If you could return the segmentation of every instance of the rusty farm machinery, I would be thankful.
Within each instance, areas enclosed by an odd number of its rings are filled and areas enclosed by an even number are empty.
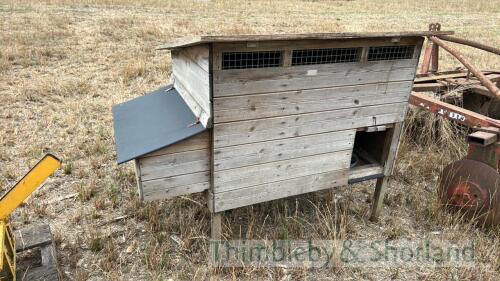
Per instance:
[[[462,159],[448,165],[442,171],[438,190],[441,202],[453,210],[462,214],[465,218],[474,219],[479,223],[486,226],[500,225],[500,119],[500,92],[497,85],[500,80],[500,71],[490,70],[479,70],[473,65],[456,49],[445,41],[464,45],[495,54],[500,56],[500,49],[464,39],[450,36],[429,36],[420,71],[415,80],[413,91],[410,97],[410,104],[448,119],[470,128],[471,133],[467,136],[468,148],[467,155]],[[461,62],[465,68],[452,71],[438,72],[438,58],[440,48],[445,50]],[[463,106],[458,106],[449,101],[455,99],[457,91],[461,93],[460,99]],[[440,30],[440,24],[430,24],[430,30]]]

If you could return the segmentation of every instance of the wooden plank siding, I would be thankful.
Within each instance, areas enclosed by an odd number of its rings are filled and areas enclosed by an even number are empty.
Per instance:
[[[402,82],[380,83],[361,85],[290,91],[272,93],[249,95],[226,97],[218,98],[214,99],[214,107],[216,110],[214,113],[214,123],[228,122],[299,114],[333,110],[391,103],[407,102],[412,86],[412,81],[406,81]]]
[[[218,148],[214,148],[214,170],[218,171],[259,164],[314,155],[352,149],[355,134],[355,130],[345,130],[320,134],[269,141]]]
[[[209,188],[209,172],[201,172],[199,173],[195,173],[151,180],[143,182],[143,197],[145,201],[150,201],[154,200],[172,198],[178,196],[201,192]]]
[[[182,141],[171,146],[146,155],[137,159],[137,164],[140,183],[141,194],[143,199],[147,201],[170,198],[181,195],[189,194],[206,190],[209,188],[210,176],[209,153],[210,155],[208,131]]]
[[[258,69],[218,70],[214,71],[214,85],[213,94],[214,98],[228,96],[298,90],[355,85],[363,84],[413,80],[416,70],[415,65],[419,62],[411,58],[410,60],[383,61],[360,63],[347,63],[282,67]]]
[[[212,211],[216,212],[348,184],[350,165],[356,130],[363,127],[389,125],[403,121],[408,107],[407,103],[416,71],[422,39],[418,38],[393,39],[371,39],[339,41],[278,42],[234,43],[218,43],[213,46],[212,82],[213,132],[213,182],[211,186]],[[332,48],[363,47],[359,62],[291,66],[290,62],[292,49]],[[282,50],[281,67],[274,67],[222,70],[221,66],[222,52]],[[415,51],[411,59],[367,61],[368,46],[391,46],[395,45],[416,45]],[[384,167],[378,166],[366,171],[370,174],[379,172]]]
[[[208,149],[210,139],[209,138],[209,131],[204,131],[204,132],[186,139],[167,147],[147,154],[141,157],[144,158],[167,154],[171,154],[179,152],[183,152],[193,150]]]
[[[216,193],[245,188],[267,183],[280,181],[319,173],[323,173],[332,171],[348,169],[351,157],[351,150],[340,151],[285,160],[231,169],[218,171],[214,175],[214,191]],[[290,188],[295,188],[295,186],[290,186]]]
[[[276,182],[271,182],[262,184],[252,187],[234,190],[226,192],[216,193],[214,196],[214,212],[218,212],[259,203],[312,192],[334,187],[347,185],[347,169],[343,169],[299,177]]]
[[[209,69],[209,47],[206,45],[202,45],[183,50],[176,50],[172,51],[172,78],[174,86],[190,108],[203,124],[205,127],[209,127],[211,122],[210,82]]]
[[[361,127],[373,126],[391,123],[400,122],[404,120],[407,105],[406,101],[398,103],[369,106],[328,111],[268,118],[234,122],[214,124],[214,147],[216,148],[235,145],[294,137],[337,131]]]

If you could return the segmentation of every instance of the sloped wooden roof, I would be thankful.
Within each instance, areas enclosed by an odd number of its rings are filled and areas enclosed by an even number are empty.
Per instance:
[[[359,33],[315,33],[293,34],[278,34],[256,35],[209,35],[184,38],[179,41],[162,45],[156,48],[160,50],[170,50],[208,43],[227,42],[245,42],[268,41],[299,40],[321,40],[344,39],[375,38],[398,37],[417,37],[428,36],[453,35],[454,31],[411,31],[409,32],[381,32]]]

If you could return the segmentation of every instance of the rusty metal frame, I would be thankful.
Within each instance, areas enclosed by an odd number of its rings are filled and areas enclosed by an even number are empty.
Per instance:
[[[500,49],[495,47],[486,45],[481,43],[466,39],[452,36],[444,35],[440,35],[439,38],[443,40],[459,44],[465,45],[479,49],[498,55],[500,55]]]
[[[480,208],[483,223],[489,225],[500,224],[500,197],[497,193],[498,189],[497,182],[500,177],[500,120],[494,119],[470,110],[441,101],[430,96],[416,91],[423,90],[438,92],[447,84],[442,81],[447,81],[451,74],[437,73],[438,63],[438,52],[439,46],[458,59],[467,69],[466,79],[457,83],[461,86],[473,86],[482,88],[482,94],[495,99],[500,99],[500,92],[497,86],[485,74],[470,63],[458,50],[447,44],[443,40],[466,45],[500,55],[499,49],[464,39],[447,36],[429,36],[426,47],[421,68],[421,73],[433,79],[435,83],[414,84],[414,90],[410,96],[409,103],[418,107],[456,122],[473,128],[474,133],[468,135],[468,152],[466,157],[445,167],[442,173],[440,187],[442,202],[446,204],[450,202],[454,204],[462,211],[475,213]],[[441,24],[429,24],[429,30],[434,31],[440,30]],[[468,78],[471,73],[477,78],[476,82]],[[497,194],[489,199],[485,194]],[[479,81],[484,87],[478,86]],[[468,179],[462,182],[462,177]],[[432,71],[434,75],[427,75]],[[489,206],[491,199],[493,205]]]
[[[421,93],[412,92],[409,101],[410,104],[417,106],[426,110],[444,117],[451,120],[467,126],[474,127],[500,127],[500,121],[466,109],[444,102],[438,100]]]
[[[438,68],[439,51],[439,47],[444,49],[460,61],[481,83],[481,84],[487,88],[493,98],[500,99],[500,89],[491,81],[478,69],[467,60],[458,50],[443,42],[443,40],[466,45],[490,52],[495,54],[500,55],[500,49],[469,40],[445,35],[443,36],[429,36],[428,38],[421,69],[421,74],[426,74],[430,72],[437,72]],[[441,27],[440,23],[431,23],[429,26],[429,31],[440,31]]]
[[[496,85],[491,81],[478,69],[469,62],[459,51],[445,43],[440,39],[436,37],[432,36],[428,38],[435,44],[444,49],[456,58],[476,77],[489,91],[493,97],[500,99],[500,91]]]

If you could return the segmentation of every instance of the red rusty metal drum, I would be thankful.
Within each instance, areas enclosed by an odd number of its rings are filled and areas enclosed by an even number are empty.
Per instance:
[[[500,174],[490,166],[482,162],[468,159],[462,159],[445,167],[441,175],[439,190],[441,202],[454,211],[462,213],[465,218],[476,220],[480,225],[491,226],[500,225]]]

